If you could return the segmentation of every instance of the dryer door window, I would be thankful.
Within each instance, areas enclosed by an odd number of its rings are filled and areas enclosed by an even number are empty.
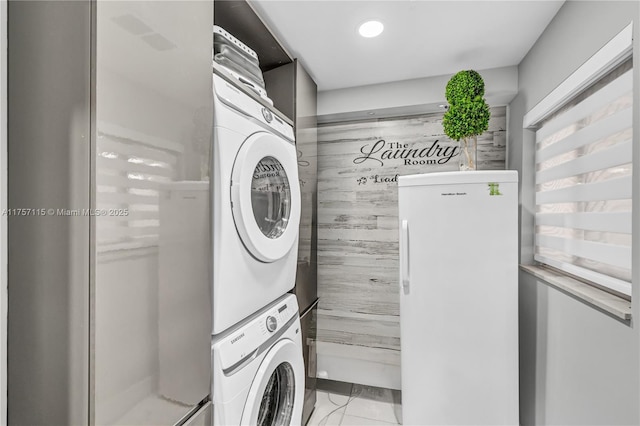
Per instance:
[[[251,188],[252,208],[255,220],[259,228],[266,237],[273,239],[279,238],[285,231],[287,227],[291,211],[291,192],[287,176],[286,171],[280,162],[275,157],[267,156],[260,160],[254,170]]]
[[[248,137],[239,150],[233,167],[231,189],[232,212],[237,231],[245,247],[257,259],[263,262],[274,262],[285,256],[297,242],[300,217],[300,190],[298,181],[297,158],[295,146],[290,142],[270,133],[260,132]]]
[[[301,349],[299,345],[288,339],[282,339],[271,348],[262,361],[250,388],[240,425],[247,426],[287,426],[300,425],[302,418],[302,406],[304,402],[304,380],[305,372]]]

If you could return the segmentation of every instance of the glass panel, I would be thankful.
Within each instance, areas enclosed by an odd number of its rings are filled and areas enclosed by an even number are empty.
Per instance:
[[[291,423],[294,402],[295,384],[293,369],[289,363],[281,363],[275,370],[269,379],[263,395],[258,415],[257,426],[271,426],[290,425]]]
[[[101,214],[95,216],[96,260],[93,323],[94,337],[95,374],[93,379],[95,424],[158,425],[175,424],[209,395],[211,312],[209,265],[210,260],[209,159],[212,127],[212,84],[211,69],[213,1],[98,1],[96,7],[96,95],[95,206]]]
[[[269,156],[263,158],[258,164],[254,170],[251,189],[252,201],[252,208],[255,219],[262,233],[269,238],[275,239],[283,234],[287,226],[290,214],[291,206],[291,193],[288,179],[283,166],[278,160]]]
[[[302,312],[315,302],[317,295],[317,225],[315,219],[317,215],[317,145],[318,141],[317,128],[317,88],[315,83],[299,62],[295,62],[296,92],[295,108],[296,120],[295,136],[298,159],[298,171],[300,194],[300,219],[298,245],[298,261],[296,275],[296,295]],[[307,419],[303,418],[303,425]]]
[[[564,252],[545,247],[536,247],[535,253],[561,262],[583,267],[584,268],[598,273],[607,275],[626,282],[631,282],[631,271],[628,269],[622,268],[588,259],[582,258],[577,256],[573,256]]]

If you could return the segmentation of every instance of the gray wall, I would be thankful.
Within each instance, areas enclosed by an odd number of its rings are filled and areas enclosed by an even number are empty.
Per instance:
[[[7,318],[8,300],[6,267],[7,251],[7,220],[5,216],[0,218],[0,344],[0,422],[6,422],[7,410]],[[7,73],[6,61],[7,57],[7,2],[1,2],[0,7],[0,93],[4,94],[0,98],[0,130],[0,175],[0,209],[4,210],[6,206],[7,182],[7,143],[6,136],[7,112],[6,107],[7,103],[5,94],[7,87],[6,81]]]
[[[8,5],[9,30],[8,35],[8,140],[8,208],[79,209],[89,207],[89,157],[91,74],[91,5],[89,1],[26,2],[10,1]],[[8,216],[8,268],[10,303],[8,314],[8,424],[86,424],[88,419],[88,332],[89,217],[47,215]]]
[[[318,92],[318,121],[322,123],[330,123],[340,121],[368,120],[372,118],[367,112],[376,111],[376,117],[400,117],[440,111],[439,104],[446,103],[444,89],[451,75],[442,75],[413,79]],[[517,66],[507,67],[479,70],[485,82],[486,91],[485,96],[489,105],[496,106],[507,105],[517,95]]]
[[[638,424],[640,419],[639,404],[639,334],[636,323],[625,324],[547,285],[526,273],[521,272],[519,285],[520,295],[520,381],[521,421],[522,425],[565,424]],[[634,138],[637,142],[640,126],[638,114],[640,77],[638,37],[640,22],[638,2],[582,1],[567,1],[519,66],[519,93],[509,107],[508,168],[519,170],[521,183],[521,263],[532,263],[534,195],[534,136],[532,131],[522,129],[522,119],[525,114],[599,49],[633,20],[634,24],[634,109]],[[634,200],[634,232],[633,299],[640,299],[638,248],[638,200]],[[634,173],[634,194],[639,192],[637,167]],[[637,302],[633,308],[634,319],[640,318],[640,310]],[[638,164],[639,150],[634,151],[634,161]]]

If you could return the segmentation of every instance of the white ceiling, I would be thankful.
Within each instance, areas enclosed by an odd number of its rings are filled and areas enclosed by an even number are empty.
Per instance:
[[[487,69],[519,64],[561,6],[564,1],[524,1],[520,0],[502,1],[424,1],[414,0],[360,1],[303,0],[293,1],[271,0],[254,0],[249,2],[288,51],[303,63],[318,85],[320,91],[440,75],[452,74],[463,69]],[[381,36],[368,39],[358,36],[357,27],[371,18],[383,22],[385,29]]]

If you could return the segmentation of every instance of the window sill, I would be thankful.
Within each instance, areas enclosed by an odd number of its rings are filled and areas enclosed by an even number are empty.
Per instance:
[[[578,299],[603,311],[621,320],[628,321],[632,318],[631,302],[584,283],[580,281],[570,277],[540,266],[530,265],[520,265],[520,269],[529,273],[548,284],[570,294]]]

